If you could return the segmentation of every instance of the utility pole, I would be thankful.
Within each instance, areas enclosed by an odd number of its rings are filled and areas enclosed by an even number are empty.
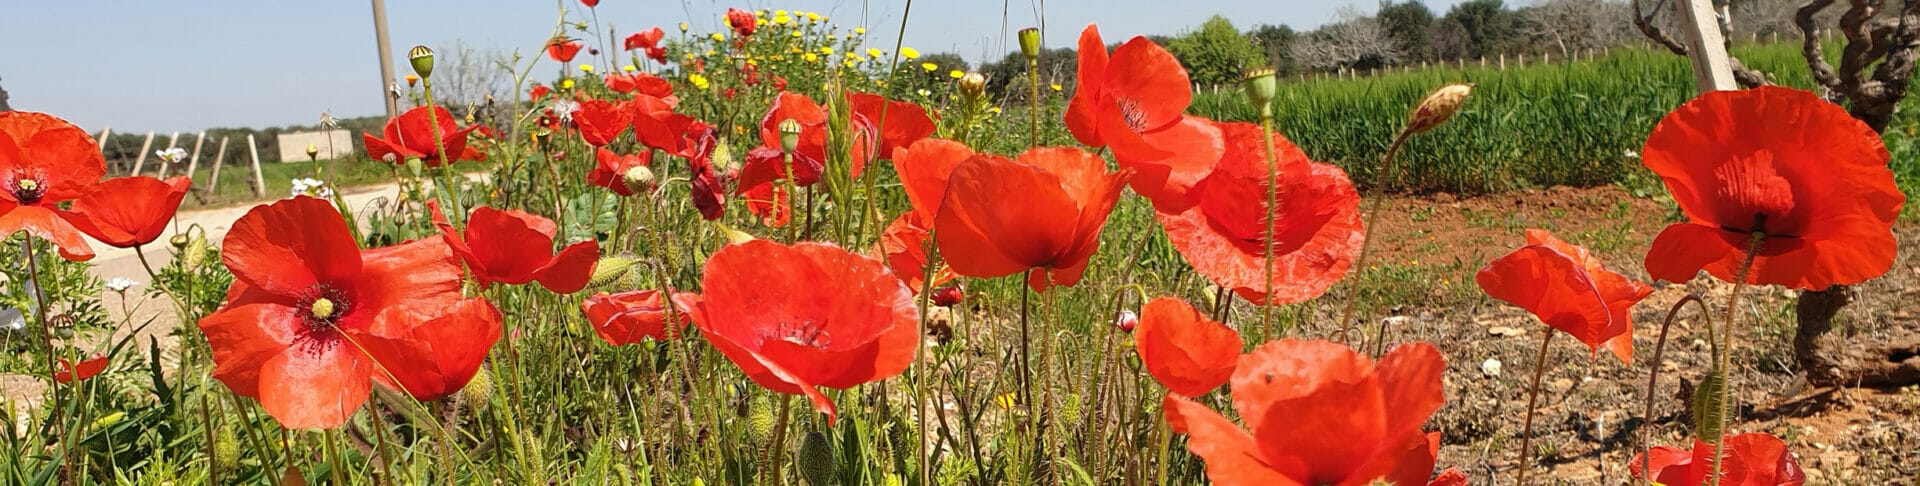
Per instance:
[[[1675,4],[1681,19],[1680,29],[1686,34],[1687,53],[1691,59],[1698,90],[1703,93],[1712,91],[1739,89],[1731,71],[1731,63],[1719,25],[1712,0],[1683,0]]]
[[[392,94],[391,87],[395,85],[395,79],[393,70],[392,51],[387,25],[385,4],[384,0],[371,0],[372,11],[381,72],[380,95],[384,101],[387,117],[392,118],[398,116],[398,107],[397,100]]]

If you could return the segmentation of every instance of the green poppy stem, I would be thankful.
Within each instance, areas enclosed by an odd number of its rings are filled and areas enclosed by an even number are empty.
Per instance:
[[[1661,327],[1661,332],[1658,338],[1650,366],[1650,372],[1642,417],[1643,423],[1650,423],[1654,404],[1654,390],[1656,386],[1667,336],[1674,318],[1684,305],[1690,302],[1699,306],[1703,317],[1711,314],[1704,301],[1699,295],[1690,293],[1675,303],[1667,314]],[[1641,441],[1643,445],[1641,467],[1644,482],[1650,484],[1654,476],[1651,472],[1651,446],[1650,427],[1642,426],[1640,430]],[[1707,323],[1707,329],[1710,341],[1712,332],[1711,324]]]
[[[1719,424],[1718,430],[1713,439],[1714,447],[1712,482],[1713,486],[1719,486],[1721,482],[1722,464],[1725,453],[1724,447],[1733,404],[1732,388],[1730,384],[1732,374],[1727,371],[1729,358],[1733,351],[1734,321],[1741,298],[1746,288],[1756,255],[1760,252],[1767,234],[1756,231],[1751,234],[1749,245],[1745,250],[1743,263],[1734,282],[1725,313],[1721,330],[1722,343],[1716,357],[1715,370],[1721,374],[1719,393],[1720,397]]]
[[[1532,454],[1531,449],[1531,430],[1535,413],[1541,380],[1545,370],[1549,346],[1556,332],[1552,329],[1546,329],[1544,334],[1535,363],[1529,391],[1529,398],[1521,436],[1520,457],[1520,464],[1515,484],[1520,485],[1526,484],[1526,477],[1530,467]]]
[[[1365,280],[1368,260],[1374,239],[1372,235],[1377,226],[1385,186],[1391,175],[1397,153],[1412,134],[1404,130],[1393,140],[1383,158],[1382,167],[1373,187],[1369,188],[1368,203],[1368,212],[1363,230],[1363,239],[1361,249],[1352,266],[1353,277],[1347,285],[1347,300],[1341,319],[1340,342],[1345,343],[1349,342],[1349,335],[1356,304],[1360,297],[1359,293],[1361,280]]]
[[[1275,256],[1276,243],[1275,238],[1278,209],[1278,179],[1280,172],[1278,165],[1273,136],[1274,124],[1274,116],[1271,103],[1262,103],[1260,109],[1262,133],[1264,141],[1265,158],[1268,168],[1264,253],[1264,285],[1262,291],[1265,296],[1265,301],[1262,306],[1262,324],[1259,337],[1256,342],[1264,341],[1265,336],[1273,335],[1273,307]]]

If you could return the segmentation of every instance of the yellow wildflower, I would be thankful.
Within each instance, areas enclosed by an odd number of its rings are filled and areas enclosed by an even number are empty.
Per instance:
[[[724,35],[720,33],[715,33],[711,35],[712,39],[717,42],[723,42],[725,39]]]
[[[966,74],[959,70],[951,70],[948,74],[950,78],[957,79],[964,77]]]
[[[580,64],[577,68],[584,72],[589,73],[593,72],[594,68],[591,64]]]
[[[807,12],[806,16],[810,22],[819,22],[822,17],[818,13],[812,12]]]
[[[920,57],[920,53],[913,47],[904,47],[900,50],[900,54],[903,58],[911,60]]]
[[[883,56],[883,51],[877,48],[868,48],[866,52],[868,57],[875,58],[879,58]]]
[[[708,79],[699,73],[689,74],[688,81],[697,88],[703,90],[707,89],[710,85]]]
[[[924,71],[928,72],[932,72],[938,70],[938,65],[934,63],[930,62],[923,62],[920,66]]]
[[[630,65],[624,65],[621,69],[625,72],[631,73],[637,71],[637,67],[633,65],[629,64]]]
[[[1052,83],[1049,88],[1053,91],[1058,92],[1063,90],[1063,86],[1058,83]]]
[[[561,88],[566,89],[570,89],[574,88],[575,84],[574,80],[570,78],[566,78],[561,83]]]
[[[804,55],[804,60],[808,62],[817,62],[819,58],[815,53],[809,52]]]
[[[859,27],[855,29],[854,30],[855,34],[859,35],[863,35],[866,34],[866,29],[863,27]]]

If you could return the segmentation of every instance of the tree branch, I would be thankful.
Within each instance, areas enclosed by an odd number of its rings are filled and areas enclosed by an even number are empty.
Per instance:
[[[1812,76],[1816,82],[1829,91],[1840,92],[1840,79],[1831,64],[1826,61],[1821,45],[1817,27],[1814,22],[1814,16],[1832,4],[1835,0],[1813,0],[1796,10],[1794,24],[1802,31],[1802,54],[1808,64]]]
[[[1633,18],[1635,27],[1643,33],[1648,38],[1665,47],[1671,52],[1677,55],[1686,56],[1688,50],[1653,23],[1654,16],[1662,9],[1666,7],[1666,0],[1660,0],[1650,9],[1642,9],[1642,0],[1632,0]]]

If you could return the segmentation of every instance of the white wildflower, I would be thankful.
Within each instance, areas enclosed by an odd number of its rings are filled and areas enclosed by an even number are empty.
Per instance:
[[[116,277],[106,281],[104,284],[105,288],[114,292],[122,293],[141,282],[123,277]]]
[[[319,180],[312,178],[296,178],[291,180],[291,184],[290,197],[299,196],[312,196],[322,198],[330,198],[334,195],[331,188],[327,186],[325,181]]]
[[[159,158],[168,163],[177,163],[185,159],[189,155],[185,149],[176,147],[168,149],[160,150],[155,152]]]
[[[550,107],[562,123],[572,123],[572,116],[580,107],[579,103],[575,101],[566,99],[560,99],[553,102]]]
[[[1626,149],[1623,154],[1625,158],[1634,159],[1640,158],[1640,154],[1636,151],[1630,149]]]

